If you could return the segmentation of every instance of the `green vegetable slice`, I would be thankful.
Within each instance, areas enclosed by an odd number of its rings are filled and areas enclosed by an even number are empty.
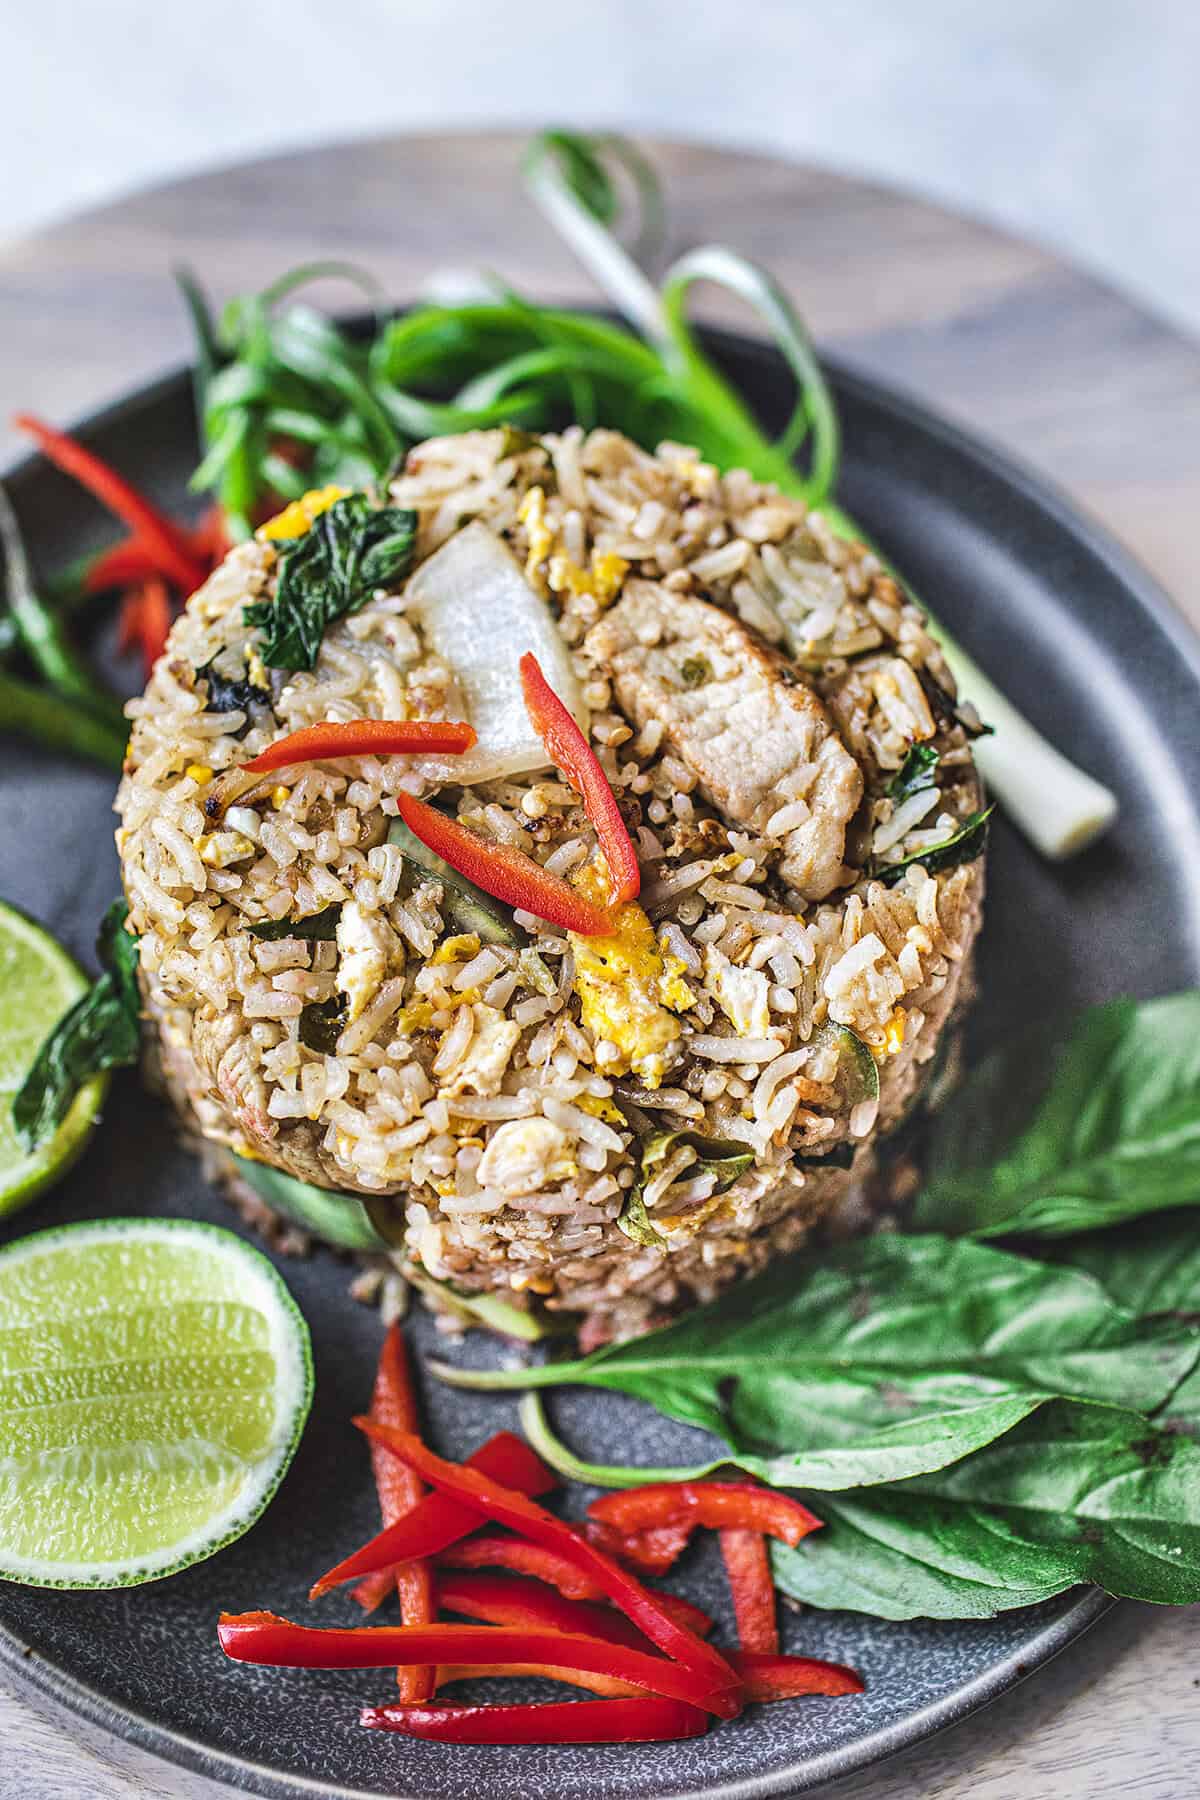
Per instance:
[[[754,1163],[754,1152],[742,1141],[712,1139],[690,1130],[677,1130],[658,1134],[647,1139],[642,1147],[639,1177],[624,1202],[616,1223],[626,1236],[643,1247],[667,1249],[667,1240],[652,1222],[644,1202],[644,1186],[656,1168],[662,1165],[679,1147],[686,1146],[695,1151],[695,1160],[682,1171],[681,1179],[710,1173],[715,1177],[714,1194],[719,1194],[733,1185]]]
[[[396,1238],[395,1217],[390,1202],[343,1190],[321,1188],[258,1160],[237,1156],[233,1159],[237,1175],[271,1208],[334,1247],[357,1251],[390,1251]]]
[[[341,903],[335,903],[315,913],[292,919],[265,920],[249,924],[246,928],[249,934],[262,941],[274,942],[293,938],[311,941],[334,941],[341,912]]]
[[[402,1266],[406,1280],[468,1325],[477,1325],[523,1342],[532,1343],[571,1328],[568,1323],[558,1324],[547,1320],[538,1313],[522,1309],[494,1292],[472,1292],[435,1279],[417,1265],[407,1262]]]
[[[93,1077],[105,1070],[136,1063],[140,1046],[140,997],[137,980],[138,942],[124,929],[129,910],[124,899],[114,902],[103,917],[96,947],[104,971],[87,991],[55,1025],[42,1044],[12,1104],[13,1123],[21,1143],[31,1151],[47,1141],[61,1125],[80,1089]]]
[[[434,877],[442,884],[444,891],[443,909],[447,917],[463,932],[474,932],[484,942],[515,948],[528,942],[528,937],[502,907],[425,845],[402,820],[396,819],[389,827],[388,842],[400,848],[406,861],[415,868],[420,878]]]

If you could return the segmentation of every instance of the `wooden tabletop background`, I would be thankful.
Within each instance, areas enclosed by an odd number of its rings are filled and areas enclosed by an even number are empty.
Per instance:
[[[1199,629],[1200,589],[1192,546],[1200,523],[1200,349],[1110,290],[1044,252],[911,197],[773,159],[675,143],[655,150],[667,188],[674,248],[720,238],[773,268],[802,307],[819,341],[1023,458],[1067,491],[1140,557]],[[0,251],[0,413],[25,405],[66,423],[187,357],[187,329],[168,273],[173,262],[193,263],[219,298],[264,283],[292,263],[319,256],[358,259],[402,302],[417,297],[434,270],[491,268],[543,299],[588,300],[590,286],[519,190],[517,136],[449,133],[362,141],[243,164],[131,197]],[[1012,1800],[1192,1800],[1200,1778],[1200,1696],[1193,1613],[1121,1605],[1057,1661],[983,1713],[874,1771],[825,1791],[841,1800]],[[225,1791],[86,1725],[0,1674],[0,1795],[32,1800],[143,1800],[164,1795],[210,1800]],[[0,424],[0,468],[20,448]],[[744,325],[735,307],[716,307],[706,316]]]

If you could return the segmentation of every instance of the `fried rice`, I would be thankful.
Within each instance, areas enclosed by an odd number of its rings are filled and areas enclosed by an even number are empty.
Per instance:
[[[667,443],[652,456],[615,432],[570,430],[538,439],[496,430],[431,441],[415,449],[385,498],[418,514],[417,562],[402,582],[328,628],[313,672],[266,671],[244,606],[273,596],[279,551],[263,536],[235,548],[182,614],[133,716],[117,836],[145,996],[165,1080],[192,1127],[213,1143],[321,1187],[370,1197],[399,1264],[458,1295],[493,1291],[520,1308],[569,1315],[585,1345],[630,1335],[729,1286],[800,1243],[871,1170],[878,1145],[919,1103],[943,1038],[968,997],[984,884],[984,858],[934,854],[980,807],[967,712],[923,617],[867,548],[842,541],[800,502]],[[602,862],[579,797],[551,767],[458,786],[401,755],[296,764],[267,776],[214,826],[203,810],[208,784],[285,733],[325,720],[470,717],[458,674],[427,644],[417,599],[424,561],[473,520],[505,542],[568,646],[597,754],[638,849],[643,889],[607,940],[579,938],[519,912],[508,944],[465,932],[443,885],[388,838],[402,791],[431,797],[484,837],[515,846],[590,892]],[[792,729],[809,733],[799,779],[752,793],[720,756],[770,756]],[[251,925],[303,919],[338,908],[334,937],[255,936]],[[935,777],[898,798],[896,777],[917,744],[936,752]],[[712,736],[750,686],[750,731],[740,749]],[[332,1036],[314,1048],[311,1009],[333,1017]]]

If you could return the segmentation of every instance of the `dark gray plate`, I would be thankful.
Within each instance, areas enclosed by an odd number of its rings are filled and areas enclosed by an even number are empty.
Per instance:
[[[315,1410],[295,1464],[264,1521],[237,1544],[184,1574],[142,1589],[88,1595],[0,1587],[0,1657],[38,1686],[111,1729],[181,1762],[261,1793],[457,1797],[745,1796],[789,1794],[861,1767],[965,1715],[1057,1653],[1099,1616],[1107,1602],[1089,1590],[985,1624],[886,1624],[856,1616],[812,1613],[787,1620],[788,1647],[860,1666],[870,1686],[864,1698],[763,1707],[695,1742],[647,1747],[460,1751],[364,1733],[355,1724],[358,1703],[387,1693],[387,1675],[270,1672],[226,1664],[215,1642],[217,1612],[261,1607],[333,1624],[357,1613],[346,1596],[307,1608],[308,1581],[377,1526],[366,1454],[348,1419],[365,1402],[380,1334],[375,1317],[346,1299],[347,1265],[324,1253],[283,1270],[312,1327],[318,1382]],[[843,500],[945,620],[1046,732],[1121,793],[1122,826],[1109,841],[1061,870],[1041,864],[1001,820],[994,833],[977,1036],[989,1042],[1032,1015],[1126,991],[1150,996],[1200,979],[1200,740],[1200,652],[1152,582],[1092,524],[995,452],[846,369],[833,370],[847,438]],[[99,914],[118,886],[107,776],[4,744],[0,892],[42,919],[85,959]],[[232,1217],[173,1139],[162,1111],[128,1076],[116,1084],[104,1128],[78,1170],[34,1215],[7,1224],[0,1243],[36,1226],[113,1213]],[[176,376],[95,419],[89,435],[121,467],[177,504],[195,454],[186,380]],[[616,1397],[572,1395],[558,1406],[559,1423],[575,1445],[603,1460],[693,1461],[696,1435]],[[24,464],[10,484],[41,567],[52,568],[99,540],[100,518],[74,487],[40,465]],[[426,1386],[432,1439],[455,1456],[514,1415],[509,1405]],[[779,416],[787,379],[770,351],[728,336],[715,343],[764,415]],[[685,1591],[728,1620],[719,1566],[699,1552],[684,1569]],[[494,1353],[475,1335],[467,1348],[477,1361]],[[416,1327],[423,1348],[434,1334],[423,1316]]]

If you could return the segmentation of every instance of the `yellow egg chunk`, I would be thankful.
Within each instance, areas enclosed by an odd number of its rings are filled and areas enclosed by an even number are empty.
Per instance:
[[[258,529],[256,536],[264,540],[286,540],[301,537],[310,529],[315,519],[349,491],[344,488],[332,484],[320,489],[311,490],[292,502]]]
[[[680,1038],[680,1023],[664,1002],[677,1006],[691,1005],[693,996],[675,969],[668,970],[648,916],[637,902],[631,900],[613,912],[615,930],[609,934],[586,937],[571,933],[575,956],[575,988],[580,1000],[582,1022],[597,1041],[605,1040],[619,1050],[619,1059],[601,1064],[604,1074],[635,1073],[651,1088],[659,1086],[671,1051]],[[577,877],[574,885],[590,899],[605,905],[608,892],[605,874],[592,863]]]

